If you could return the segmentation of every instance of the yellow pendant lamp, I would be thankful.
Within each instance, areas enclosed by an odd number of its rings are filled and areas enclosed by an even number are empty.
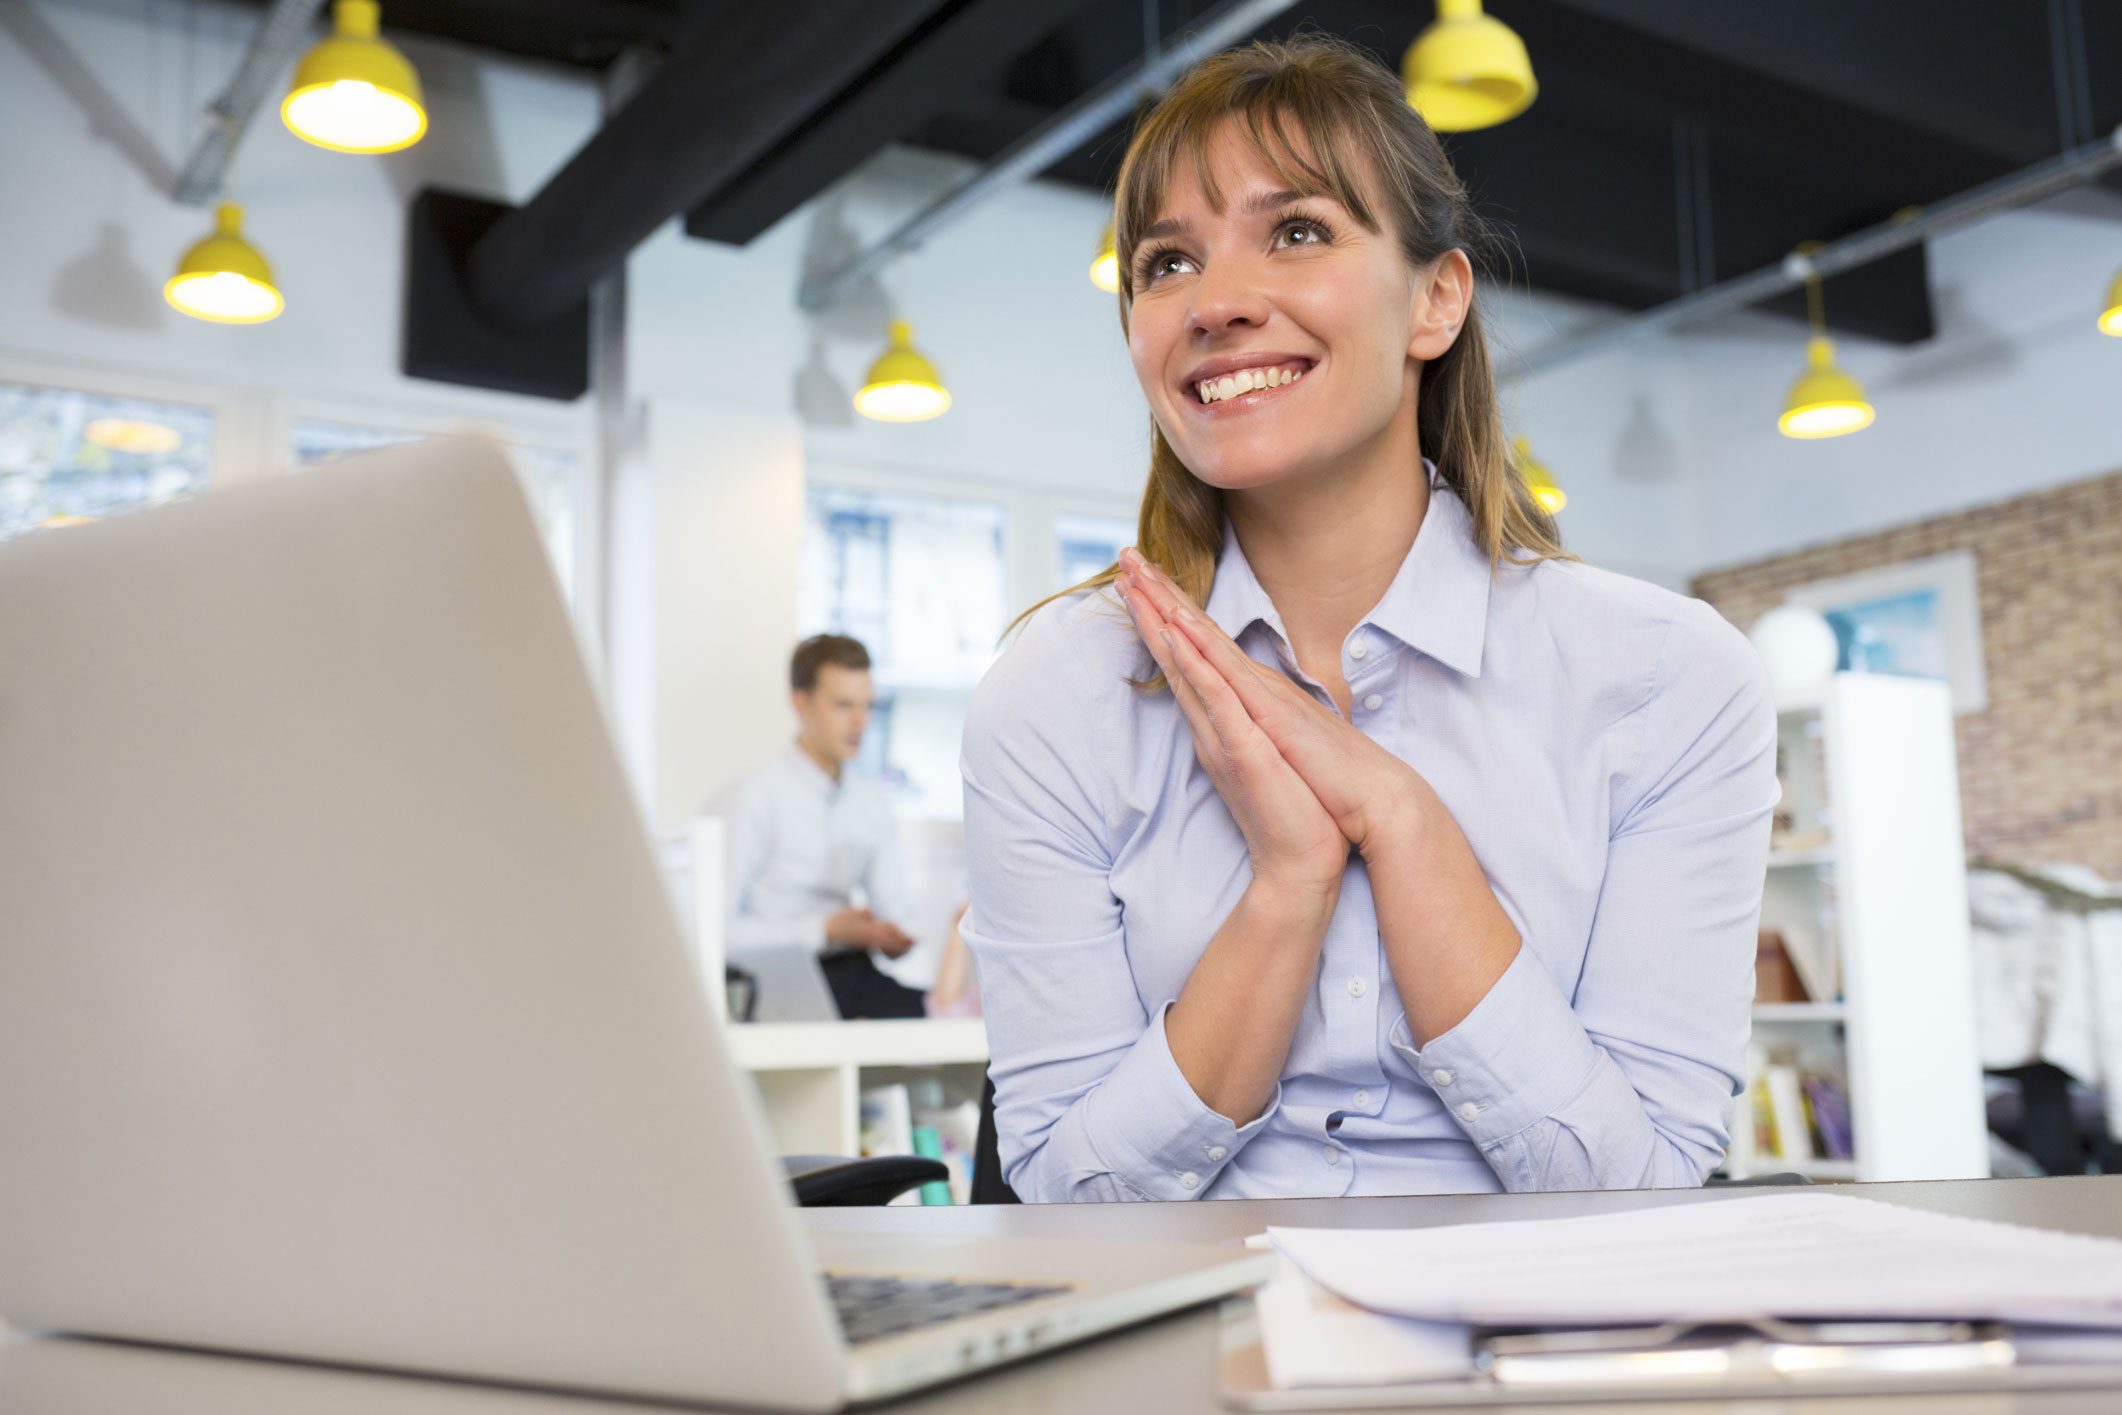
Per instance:
[[[2118,273],[2107,293],[2104,311],[2097,322],[2100,331],[2111,336],[2122,337],[2122,273]]]
[[[1807,343],[1807,370],[1791,387],[1777,427],[1785,436],[1797,439],[1821,439],[1860,431],[1872,423],[1876,414],[1859,383],[1835,364],[1833,342],[1825,335],[1824,300],[1819,274],[1807,267],[1808,312],[1811,335]]]
[[[1568,499],[1547,468],[1532,456],[1527,438],[1516,438],[1513,444],[1513,463],[1526,483],[1536,503],[1548,514],[1554,515],[1566,506]]]
[[[1113,222],[1108,221],[1103,228],[1097,253],[1089,269],[1089,278],[1094,285],[1108,293],[1117,293],[1119,288],[1119,266],[1115,243],[1115,228]]]
[[[180,260],[177,271],[165,285],[165,298],[176,310],[196,318],[219,323],[259,324],[277,317],[285,306],[266,259],[241,234],[242,207],[225,202],[217,208],[217,231],[191,247]]]
[[[102,449],[124,453],[155,455],[176,451],[182,445],[182,435],[176,428],[148,420],[119,417],[103,417],[88,422],[82,432],[84,440]]]
[[[1512,29],[1482,11],[1481,0],[1437,0],[1437,19],[1418,36],[1403,58],[1402,73],[1408,101],[1431,127],[1440,132],[1470,131],[1497,125],[1521,114],[1535,99],[1538,89],[1524,42]]]
[[[909,322],[895,319],[890,326],[888,348],[872,365],[853,401],[857,411],[872,419],[890,422],[918,422],[938,417],[950,408],[951,399],[934,365],[913,347]]]
[[[305,141],[337,152],[382,153],[400,150],[420,141],[428,124],[417,73],[401,52],[378,36],[380,13],[376,0],[335,0],[333,34],[312,48],[299,63],[281,111],[286,127]]]

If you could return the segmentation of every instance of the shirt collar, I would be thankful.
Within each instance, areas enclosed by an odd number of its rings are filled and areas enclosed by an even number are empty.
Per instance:
[[[1425,458],[1431,489],[1429,505],[1413,546],[1378,604],[1362,622],[1472,678],[1480,676],[1493,567],[1487,554],[1474,541],[1470,514],[1455,492],[1437,476],[1434,465]],[[1278,612],[1253,573],[1228,521],[1206,614],[1236,641],[1254,622],[1267,624],[1286,651],[1287,635]]]

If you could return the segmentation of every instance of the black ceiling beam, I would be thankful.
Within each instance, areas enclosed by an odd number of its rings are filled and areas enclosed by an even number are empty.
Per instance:
[[[520,209],[498,221],[465,258],[468,293],[481,316],[505,332],[538,328],[570,308],[660,225],[741,173],[938,11],[936,4],[861,0],[812,0],[774,5],[724,0],[690,29],[655,75]]]
[[[1083,6],[1087,0],[972,0],[912,36],[825,109],[815,114],[750,168],[709,195],[689,212],[684,228],[691,237],[744,245],[888,144],[910,132],[962,93],[996,57],[1021,53]]]

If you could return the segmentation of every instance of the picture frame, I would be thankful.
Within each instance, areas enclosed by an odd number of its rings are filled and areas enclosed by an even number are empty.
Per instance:
[[[1971,551],[1959,550],[1805,584],[1787,591],[1784,602],[1820,611],[1835,630],[1841,651],[1837,671],[1882,672],[1943,679],[1949,684],[1955,714],[1980,712],[1987,708],[1986,670],[1983,655],[1976,559]]]

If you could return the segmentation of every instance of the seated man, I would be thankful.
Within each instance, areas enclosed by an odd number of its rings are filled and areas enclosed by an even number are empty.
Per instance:
[[[791,660],[791,700],[800,727],[793,746],[733,791],[726,809],[730,845],[728,945],[733,950],[797,944],[817,952],[838,1009],[843,1018],[914,1018],[924,1016],[923,995],[878,970],[870,954],[901,957],[914,941],[904,929],[906,899],[895,826],[882,785],[853,765],[873,706],[869,656],[861,643],[847,636],[817,635],[798,645]]]

